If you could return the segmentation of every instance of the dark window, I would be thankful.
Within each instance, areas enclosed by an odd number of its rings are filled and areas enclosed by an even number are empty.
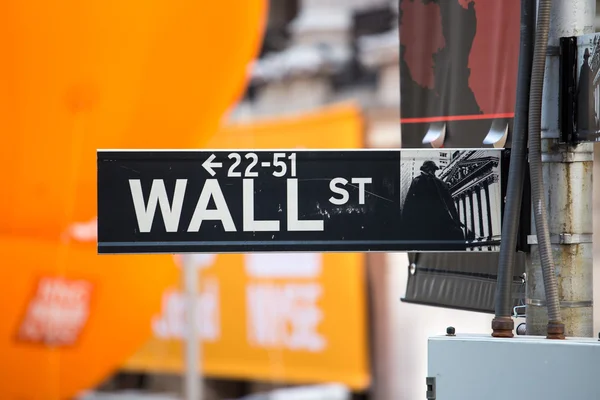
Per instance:
[[[269,0],[269,11],[266,29],[258,59],[262,57],[266,54],[281,51],[288,47],[290,38],[289,29],[289,24],[297,17],[299,6],[299,0]],[[250,83],[247,88],[243,100],[253,101],[255,97],[257,88],[254,84]]]
[[[362,66],[358,58],[359,54],[358,47],[358,38],[362,36],[378,34],[387,32],[393,28],[396,16],[391,7],[378,7],[355,12],[353,16],[352,37],[352,50],[353,56],[351,61],[333,80],[334,88],[339,89],[348,86],[353,86],[359,84],[375,85],[376,81],[377,72],[369,70]]]
[[[284,49],[288,46],[290,37],[288,27],[290,23],[295,19],[298,13],[299,5],[299,0],[269,0],[269,13],[265,36],[261,52],[261,56],[267,53],[280,51]]]

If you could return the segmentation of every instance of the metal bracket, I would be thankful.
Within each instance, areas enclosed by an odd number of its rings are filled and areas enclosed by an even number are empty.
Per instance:
[[[593,243],[593,234],[578,234],[563,233],[556,235],[550,235],[550,240],[551,244],[574,244]],[[530,245],[538,245],[537,235],[527,235],[527,243]]]
[[[547,45],[547,56],[558,56],[562,55],[561,47],[559,46],[553,46],[549,45],[548,47]]]
[[[577,308],[592,307],[594,302],[590,300],[588,301],[560,301],[560,308]],[[547,303],[545,300],[533,299],[527,299],[526,301],[527,305],[541,307],[545,307]]]
[[[541,128],[541,138],[544,139],[560,139],[561,137],[561,132],[558,130],[553,130],[545,128]]]
[[[427,133],[421,142],[424,144],[429,144],[435,148],[441,148],[444,144],[446,132],[446,122],[441,122],[439,123],[433,123],[431,124]]]
[[[526,314],[520,314],[518,313],[518,309],[527,309],[527,306],[525,305],[520,305],[522,306],[517,306],[513,307],[513,318],[526,318]]]
[[[577,152],[565,151],[567,152],[551,153],[542,153],[542,162],[549,163],[565,163],[586,162],[590,162],[594,161],[594,157],[593,153],[589,152]]]
[[[409,264],[409,273],[411,276],[416,274],[417,270],[417,266],[416,263],[413,263]]]
[[[509,123],[507,119],[494,119],[487,135],[483,140],[483,144],[490,145],[496,148],[503,148],[507,140],[508,134],[508,127]]]
[[[429,400],[436,400],[436,378],[434,377],[426,377],[426,382],[427,388],[426,399]]]

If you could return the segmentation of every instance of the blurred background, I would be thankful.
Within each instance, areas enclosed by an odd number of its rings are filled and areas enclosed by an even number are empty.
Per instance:
[[[1,48],[6,58],[0,71],[6,79],[0,84],[3,136],[10,139],[1,151],[3,193],[0,202],[0,254],[5,275],[0,284],[0,399],[18,399],[183,399],[185,365],[183,340],[187,325],[180,259],[169,256],[96,256],[95,242],[95,148],[401,148],[400,118],[398,0],[241,0],[220,5],[175,0],[155,3],[148,12],[115,1],[79,3],[65,0],[60,7],[12,0],[3,18]],[[450,324],[460,331],[489,333],[492,315],[402,303],[408,275],[407,254],[287,254],[205,255],[196,257],[199,287],[196,322],[200,338],[204,400],[233,399],[414,400],[424,398],[428,335],[443,334]],[[98,55],[114,54],[126,61],[110,62]]]

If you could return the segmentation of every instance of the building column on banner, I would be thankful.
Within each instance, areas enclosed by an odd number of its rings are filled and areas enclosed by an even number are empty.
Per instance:
[[[489,179],[485,181],[484,186],[485,205],[487,214],[487,218],[488,230],[486,239],[490,241],[493,240],[493,236],[494,226],[492,220],[492,216],[491,203],[489,185]]]

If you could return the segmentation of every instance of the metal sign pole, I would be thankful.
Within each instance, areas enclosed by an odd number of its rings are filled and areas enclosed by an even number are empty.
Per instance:
[[[201,377],[200,361],[202,357],[201,344],[201,340],[198,328],[198,307],[199,285],[200,274],[198,269],[191,254],[182,255],[182,263],[185,292],[185,304],[187,317],[186,322],[185,359],[185,400],[199,400],[203,399],[203,387]]]
[[[561,308],[562,321],[565,325],[566,335],[573,337],[593,337],[593,284],[592,280],[593,264],[593,245],[592,241],[593,221],[592,215],[593,193],[593,143],[570,144],[560,143],[561,130],[560,69],[559,52],[550,52],[547,57],[544,84],[542,122],[542,157],[546,202],[548,206],[548,221],[553,254],[559,279],[559,297]],[[549,45],[554,49],[558,48],[560,37],[589,35],[591,41],[594,31],[595,0],[555,0],[552,4],[550,20]],[[529,239],[532,245],[527,264],[527,317],[526,328],[529,335],[546,335],[547,312],[538,242],[533,228],[534,235]],[[577,70],[579,74],[582,60],[577,62]],[[590,109],[592,117],[596,110]],[[594,88],[590,86],[589,91],[593,92]],[[562,93],[563,98],[568,93]]]

